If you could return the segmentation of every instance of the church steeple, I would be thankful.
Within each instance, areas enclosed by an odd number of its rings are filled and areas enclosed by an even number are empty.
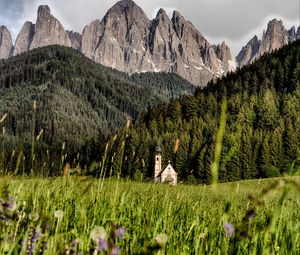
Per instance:
[[[154,178],[155,182],[160,182],[160,179],[159,174],[161,173],[162,169],[161,167],[162,163],[161,149],[158,145],[155,149],[155,161],[154,174]]]

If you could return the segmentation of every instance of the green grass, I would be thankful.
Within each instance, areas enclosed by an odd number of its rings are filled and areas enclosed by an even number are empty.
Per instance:
[[[127,229],[123,239],[114,240],[122,249],[121,254],[155,254],[151,250],[156,244],[155,237],[160,234],[165,234],[169,237],[166,245],[161,246],[157,254],[300,254],[300,222],[299,177],[288,178],[285,182],[278,179],[257,180],[223,184],[218,184],[216,189],[209,186],[189,186],[181,185],[172,187],[165,185],[145,184],[115,180],[99,180],[75,177],[50,179],[14,179],[7,177],[0,180],[1,189],[9,184],[10,196],[16,197],[17,209],[8,216],[12,219],[8,224],[0,223],[0,254],[26,254],[26,247],[31,244],[27,241],[35,228],[41,234],[37,241],[36,252],[40,249],[42,242],[46,242],[47,248],[44,254],[75,254],[80,251],[84,254],[89,254],[89,250],[93,243],[90,237],[90,233],[95,226],[102,226],[109,234],[113,229],[112,223]],[[224,223],[231,223],[235,228],[235,233],[227,237]],[[62,219],[55,218],[53,213],[59,209],[65,213]],[[255,216],[250,221],[246,216],[250,210],[255,210]],[[74,253],[70,253],[74,239],[77,243]],[[34,221],[33,213],[38,213],[39,219]],[[253,198],[248,199],[251,193]],[[5,197],[4,193],[0,197]]]

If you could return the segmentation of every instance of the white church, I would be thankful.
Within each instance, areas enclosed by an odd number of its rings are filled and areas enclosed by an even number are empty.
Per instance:
[[[154,175],[154,179],[156,183],[168,183],[172,185],[177,185],[177,174],[170,162],[164,170],[162,170],[162,160],[161,149],[160,147],[156,147],[155,152],[155,160]]]

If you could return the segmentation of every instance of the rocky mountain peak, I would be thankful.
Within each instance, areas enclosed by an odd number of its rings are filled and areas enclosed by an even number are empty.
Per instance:
[[[226,44],[224,40],[221,44],[219,44],[215,47],[217,56],[221,61],[225,61],[223,60],[227,59],[231,58],[231,55],[229,47]]]
[[[185,18],[176,10],[173,13],[172,20],[172,24],[173,22],[174,29],[178,37],[178,38],[182,38],[184,30],[184,28],[183,30],[185,24],[187,24],[187,22]]]
[[[35,31],[35,25],[32,23],[28,21],[26,21],[22,27],[18,35],[16,40],[14,49],[13,54],[15,56],[21,53],[28,51],[30,47],[30,45],[33,39]]]
[[[167,17],[168,17],[169,21],[170,20],[166,12],[163,8],[160,8],[156,16],[156,19],[163,19]]]
[[[13,50],[12,38],[10,33],[6,26],[0,26],[0,59],[6,59],[11,56],[12,48]]]
[[[160,8],[155,18],[152,22],[152,25],[157,26],[159,23],[162,26],[167,25],[165,26],[169,26],[170,23],[171,25],[171,21],[169,17],[164,9]],[[167,27],[166,27],[167,29],[169,28]]]
[[[288,29],[288,41],[291,42],[295,41],[296,39],[296,30],[294,25],[289,31]]]
[[[260,45],[260,43],[261,43],[256,35],[242,48],[242,49],[236,58],[237,65],[241,67],[252,62],[255,58],[258,53]]]
[[[41,5],[38,9],[38,13],[35,28],[35,33],[32,41],[30,45],[30,49],[33,49],[39,47],[55,44],[67,46],[71,47],[71,42],[69,37],[62,25],[51,13],[49,6],[45,5]]]
[[[237,62],[240,67],[251,63],[265,53],[268,53],[278,49],[289,43],[294,41],[300,39],[300,29],[299,27],[296,34],[296,28],[292,27],[290,30],[286,30],[281,20],[274,19],[269,22],[267,26],[267,30],[263,31],[263,35],[261,40],[258,39],[257,36],[253,37],[247,44],[240,52],[236,58]],[[298,36],[299,33],[299,38]]]
[[[47,5],[40,5],[38,8],[38,17],[46,15],[51,14],[51,11],[49,6]]]
[[[148,19],[145,13],[134,1],[130,0],[123,0],[118,2],[113,6],[113,7],[109,9],[105,16],[105,20],[112,19],[117,19],[121,17],[125,17],[127,18],[126,22],[128,26],[130,26],[135,22],[139,21],[140,19],[144,20],[148,20]]]
[[[68,31],[68,30],[66,31],[71,41],[71,44],[72,48],[73,48],[79,51],[81,50],[82,39],[82,35],[78,33],[73,31]]]
[[[174,72],[198,86],[205,86],[213,77],[219,77],[228,71],[232,71],[235,67],[235,63],[231,56],[229,47],[224,43],[217,46],[211,45],[195,26],[181,15],[178,11],[174,11],[172,18],[167,15],[165,9],[160,9],[154,19],[150,20],[142,9],[133,0],[121,0],[109,9],[102,20],[95,20],[85,27],[81,35],[72,31],[65,31],[62,25],[51,13],[49,6],[41,5],[38,9],[37,21],[35,25],[30,22],[26,22],[18,35],[14,55],[39,47],[56,44],[72,47],[80,51],[91,59],[106,66],[130,73],[143,72]]]
[[[261,54],[280,48],[288,42],[287,32],[284,27],[283,23],[281,20],[273,19],[268,24],[267,29],[263,34],[262,43],[260,51]]]

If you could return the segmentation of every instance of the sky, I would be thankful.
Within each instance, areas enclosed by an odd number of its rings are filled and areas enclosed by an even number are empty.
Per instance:
[[[134,0],[145,12],[150,19],[154,18],[159,8],[164,8],[171,17],[173,10],[178,10],[183,16],[194,24],[199,30],[211,43],[216,44],[225,41],[230,48],[235,57],[240,50],[255,34],[261,39],[262,31],[266,29],[268,21],[274,18],[281,19],[288,30],[293,26],[299,26],[300,14],[299,0]],[[108,9],[115,4],[118,0],[0,0],[0,25],[6,25],[15,39],[24,22],[28,20],[35,24],[38,6],[42,4],[47,4],[51,9],[51,13],[60,20],[65,29],[76,31],[81,33],[84,27],[96,19],[102,19]]]

